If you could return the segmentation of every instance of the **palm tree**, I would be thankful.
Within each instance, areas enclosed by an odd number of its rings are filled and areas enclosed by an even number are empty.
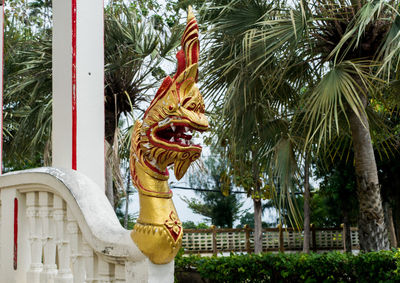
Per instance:
[[[123,188],[122,181],[113,182],[113,180],[121,180],[120,173],[119,151],[121,143],[118,127],[122,116],[131,115],[133,110],[140,110],[145,102],[152,98],[153,93],[148,93],[149,89],[154,91],[154,86],[166,76],[160,65],[169,55],[172,50],[177,47],[180,41],[180,28],[176,27],[167,31],[163,29],[156,30],[153,23],[135,13],[134,7],[122,4],[107,7],[105,17],[105,126],[105,135],[108,146],[107,154],[106,179],[109,180],[106,185],[106,194],[115,207],[119,199],[117,195]]]
[[[292,208],[293,216],[298,214],[292,201],[291,193],[295,189],[294,184],[298,183],[299,171],[296,160],[300,157],[299,151],[301,140],[293,133],[292,120],[299,94],[290,84],[277,84],[273,90],[265,88],[265,77],[252,78],[251,74],[260,62],[256,61],[251,64],[234,64],[237,60],[243,57],[245,53],[242,42],[247,31],[253,29],[263,15],[272,8],[273,4],[262,1],[212,1],[212,4],[226,4],[205,10],[203,19],[210,27],[206,42],[209,46],[207,58],[202,60],[208,62],[203,69],[207,70],[204,85],[206,96],[214,100],[214,110],[216,114],[211,116],[214,126],[214,131],[219,144],[224,146],[235,176],[236,184],[242,186],[253,199],[255,223],[255,253],[262,252],[261,201],[264,189],[278,188],[280,192],[278,201],[278,195],[274,194],[279,211],[286,205]],[[259,49],[260,55],[264,51]]]
[[[333,137],[343,132],[343,123],[351,134],[357,183],[357,194],[360,206],[359,217],[360,248],[365,251],[385,249],[389,247],[383,212],[378,178],[370,130],[370,99],[383,100],[382,90],[391,86],[387,83],[393,78],[393,67],[398,68],[400,32],[399,24],[399,1],[302,0],[294,4],[290,1],[271,2],[268,9],[263,9],[263,13],[258,10],[253,18],[231,17],[231,27],[236,23],[237,29],[248,27],[238,39],[236,46],[241,45],[241,52],[235,52],[236,48],[225,49],[227,53],[218,59],[225,62],[221,64],[216,74],[226,74],[230,71],[244,66],[248,68],[249,83],[261,80],[265,89],[269,90],[272,95],[280,97],[285,94],[278,90],[287,84],[303,98],[297,101],[296,119],[310,124],[306,138],[307,144],[324,145]],[[264,1],[234,1],[224,6],[225,10],[236,11],[240,6],[267,5]],[[220,33],[227,25],[226,21],[218,26]],[[232,76],[231,81],[239,80],[241,75]]]
[[[5,40],[4,45],[5,49],[4,56],[4,126],[3,130],[4,144],[4,154],[5,170],[25,169],[30,166],[41,166],[45,164],[49,164],[48,153],[51,124],[51,44],[51,32],[46,28],[34,30],[33,26],[23,27],[22,21],[28,21],[27,17],[20,19],[16,13],[6,12],[4,35]],[[22,4],[16,2],[17,6]]]

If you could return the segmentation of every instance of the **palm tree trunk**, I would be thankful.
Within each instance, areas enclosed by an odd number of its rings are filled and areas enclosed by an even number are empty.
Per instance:
[[[345,230],[345,252],[347,253],[351,253],[352,251],[351,234],[350,224],[349,221],[348,212],[349,211],[345,210],[343,212],[343,222]]]
[[[255,226],[254,233],[254,251],[256,254],[262,252],[262,211],[261,200],[257,198],[253,198],[254,212],[254,228]]]
[[[352,136],[354,155],[355,153],[355,170],[357,182],[357,193],[359,204],[359,217],[358,221],[360,248],[364,251],[371,251],[389,249],[388,237],[385,224],[376,164],[369,129],[369,124],[367,118],[366,113],[361,111],[360,119],[351,109],[348,114]],[[360,95],[365,107],[367,103],[366,96]]]
[[[125,207],[124,224],[124,228],[127,229],[128,227],[129,210],[129,194],[127,191],[126,196]]]
[[[113,179],[112,166],[109,161],[107,157],[106,160],[106,164],[105,168],[106,172],[106,187],[105,194],[113,208],[115,209],[114,205],[115,203],[113,185]],[[110,147],[109,150],[111,150]]]
[[[397,197],[395,203],[395,205],[393,211],[393,220],[395,229],[395,233],[396,239],[400,239],[400,202]],[[396,243],[398,243],[397,247],[399,247],[399,242]]]
[[[115,100],[107,103],[107,100],[105,103],[105,140],[107,144],[106,149],[106,184],[105,193],[113,208],[115,209],[115,204],[119,202],[116,195],[114,195],[113,176],[113,167],[112,160],[114,140],[115,132],[118,125],[119,118],[119,114],[115,110],[117,106]]]
[[[254,212],[254,251],[256,254],[262,252],[262,209],[261,200],[259,196],[261,195],[260,189],[259,176],[259,168],[257,162],[255,162],[255,153],[256,152],[252,151],[253,163],[252,162],[253,180],[254,196],[253,200]]]
[[[309,176],[309,155],[307,152],[305,160],[304,177],[304,233],[303,252],[305,253],[309,253],[310,251],[310,197]]]
[[[130,172],[131,171],[127,170],[127,184],[125,192],[126,194],[125,212],[124,219],[124,228],[126,229],[128,228],[129,212],[129,197],[130,189],[129,191],[131,178],[130,173]]]
[[[394,225],[393,218],[393,214],[392,209],[389,203],[387,202],[386,201],[383,205],[385,218],[385,222],[387,223],[387,226],[389,234],[390,246],[393,247],[397,247],[397,242]]]

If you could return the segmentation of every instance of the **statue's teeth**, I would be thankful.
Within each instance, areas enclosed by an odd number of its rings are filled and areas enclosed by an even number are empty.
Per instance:
[[[171,124],[171,128],[174,133],[176,129],[176,128],[173,124],[172,122]]]
[[[188,132],[189,130],[189,128],[187,127],[185,127],[185,132]]]
[[[174,142],[175,141],[173,136],[172,138],[171,136],[170,142]]]

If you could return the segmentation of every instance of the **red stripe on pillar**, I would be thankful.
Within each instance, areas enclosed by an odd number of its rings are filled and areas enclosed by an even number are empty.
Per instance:
[[[13,262],[13,266],[14,270],[17,270],[18,254],[18,199],[16,198],[14,198],[14,237]]]
[[[77,0],[72,0],[72,169],[77,170],[77,89],[76,82],[77,84],[76,67],[76,54],[77,30]]]

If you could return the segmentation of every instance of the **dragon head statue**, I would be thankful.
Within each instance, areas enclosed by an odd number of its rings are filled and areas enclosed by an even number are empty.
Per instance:
[[[144,115],[143,123],[137,122],[134,129],[136,138],[133,142],[131,152],[136,153],[136,159],[140,159],[141,163],[156,173],[163,175],[168,175],[167,166],[174,164],[174,172],[177,179],[181,179],[192,162],[199,158],[202,150],[201,146],[193,143],[192,138],[195,131],[202,132],[208,130],[208,121],[205,115],[205,105],[197,85],[199,48],[198,27],[196,20],[191,10],[189,8],[187,23],[181,42],[181,49],[177,54],[178,65],[176,73],[173,78],[167,76],[164,80]]]
[[[196,84],[198,75],[199,42],[197,21],[189,8],[187,24],[181,43],[181,50],[177,53],[178,65],[176,74],[172,78],[168,76],[164,80],[143,117],[143,122],[137,121],[132,136],[130,162],[132,181],[139,193],[140,207],[140,213],[131,235],[132,239],[143,253],[155,264],[164,264],[170,262],[175,256],[181,247],[183,234],[183,229],[172,200],[172,193],[168,186],[168,165],[174,165],[174,172],[177,179],[181,179],[192,162],[199,158],[202,147],[193,143],[192,138],[195,131],[202,132],[208,130],[208,122],[205,113],[204,101]]]

